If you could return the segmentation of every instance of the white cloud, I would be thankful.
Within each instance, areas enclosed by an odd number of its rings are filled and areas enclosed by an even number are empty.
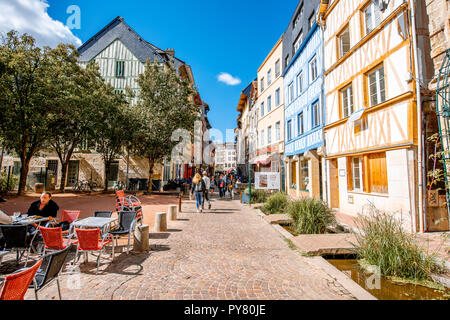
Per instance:
[[[5,34],[13,29],[21,33],[28,33],[34,37],[38,46],[45,46],[56,47],[60,42],[73,44],[78,47],[82,44],[81,40],[74,35],[69,28],[59,21],[52,19],[47,12],[49,5],[46,0],[0,0],[0,33]]]
[[[218,81],[222,82],[230,86],[235,86],[241,84],[242,81],[239,78],[235,77],[234,77],[228,73],[223,72],[218,75]]]

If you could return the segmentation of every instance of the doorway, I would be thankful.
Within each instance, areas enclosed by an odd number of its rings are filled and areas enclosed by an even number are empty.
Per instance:
[[[332,209],[337,209],[340,207],[339,200],[340,202],[339,195],[339,179],[338,160],[336,159],[331,159],[333,160],[329,160],[330,167],[329,171],[330,175],[330,205]]]
[[[110,166],[110,170],[108,180],[108,186],[110,187],[114,186],[115,183],[118,182],[119,174],[119,163],[118,161],[116,162],[112,162]]]
[[[78,183],[79,179],[79,168],[80,162],[78,161],[70,161],[69,163],[67,177],[67,186],[69,187],[73,187]]]

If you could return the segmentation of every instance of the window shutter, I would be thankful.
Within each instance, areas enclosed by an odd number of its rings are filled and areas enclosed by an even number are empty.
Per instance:
[[[347,176],[348,186],[348,190],[354,190],[353,181],[353,172],[352,159],[351,157],[347,157]]]
[[[369,156],[370,174],[370,184],[371,192],[380,193],[384,194],[388,193],[388,179],[387,175],[386,154],[384,153],[378,153],[376,154],[372,154]]]
[[[369,193],[371,192],[370,184],[369,179],[370,181],[370,172],[369,168],[370,168],[369,162],[369,158],[366,154],[363,158],[362,170],[363,180],[363,186],[364,192]]]

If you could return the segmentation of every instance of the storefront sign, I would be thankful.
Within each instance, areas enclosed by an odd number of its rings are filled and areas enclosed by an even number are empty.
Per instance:
[[[285,152],[287,155],[291,155],[302,154],[308,151],[322,146],[323,140],[323,129],[314,132],[293,142],[286,145]]]
[[[255,174],[255,185],[257,190],[280,190],[280,173],[270,172],[258,172],[256,173]]]

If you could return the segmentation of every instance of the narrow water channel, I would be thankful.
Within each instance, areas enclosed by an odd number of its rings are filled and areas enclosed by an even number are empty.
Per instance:
[[[449,300],[450,290],[447,289],[445,292],[419,285],[398,283],[390,280],[384,277],[381,278],[380,285],[381,290],[368,288],[366,281],[370,275],[366,274],[360,267],[356,259],[345,259],[337,257],[330,257],[327,261],[346,274],[363,288],[369,292],[379,300]]]

